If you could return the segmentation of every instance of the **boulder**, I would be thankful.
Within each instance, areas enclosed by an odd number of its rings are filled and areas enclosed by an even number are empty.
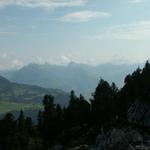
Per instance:
[[[64,147],[63,146],[58,144],[59,145],[56,145],[49,149],[52,150],[60,150]]]
[[[110,131],[109,132],[104,134],[104,133],[100,135],[97,137],[95,145],[94,150],[136,150],[135,147],[135,145],[137,145],[141,146],[143,142],[143,138],[141,134],[138,132],[134,130],[128,130],[130,131],[118,129],[114,129]]]
[[[128,141],[128,143],[132,143],[134,145],[139,145],[143,144],[143,137],[140,133],[135,130],[131,130],[127,132],[126,133],[126,138]]]
[[[86,145],[82,145],[69,149],[70,150],[90,150],[89,146],[85,144]]]

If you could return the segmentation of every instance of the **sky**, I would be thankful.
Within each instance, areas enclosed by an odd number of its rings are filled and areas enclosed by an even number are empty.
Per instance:
[[[117,64],[124,63],[139,63],[144,62],[150,58],[150,0],[0,0],[0,69],[8,69],[19,68],[31,62],[43,64],[45,63],[56,64],[66,64],[72,61],[80,63],[94,64],[109,63],[113,63]]]

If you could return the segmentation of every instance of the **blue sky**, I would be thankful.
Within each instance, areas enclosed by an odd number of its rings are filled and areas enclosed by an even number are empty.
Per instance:
[[[71,61],[82,63],[98,64],[101,63],[140,63],[145,61],[150,58],[150,0],[0,0],[0,51],[1,55],[0,62],[0,69],[17,68],[22,67],[22,66],[31,62],[40,63],[65,64]]]

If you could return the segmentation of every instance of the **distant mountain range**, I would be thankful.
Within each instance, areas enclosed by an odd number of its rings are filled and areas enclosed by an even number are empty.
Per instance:
[[[130,73],[138,67],[138,64],[128,65],[127,64],[123,65],[103,64],[97,66],[93,66],[85,64],[80,64],[72,62],[71,63],[65,66],[61,65],[54,65],[46,64],[42,65],[36,64],[30,64],[26,66],[19,70],[7,71],[0,71],[0,75],[2,75],[12,81],[15,82],[32,85],[36,85],[45,88],[61,89],[68,92],[72,90],[75,90],[78,94],[82,93],[86,95],[90,95],[95,89],[100,79],[101,78],[102,78],[110,82],[115,82],[120,88],[123,84],[123,81],[125,76]],[[23,85],[24,89],[27,86]]]

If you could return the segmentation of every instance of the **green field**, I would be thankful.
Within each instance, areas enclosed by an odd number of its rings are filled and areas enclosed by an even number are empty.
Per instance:
[[[38,109],[42,109],[42,105],[38,104],[30,104],[20,103],[8,102],[0,101],[0,115],[3,114],[7,113],[8,112],[16,111],[25,110]]]

